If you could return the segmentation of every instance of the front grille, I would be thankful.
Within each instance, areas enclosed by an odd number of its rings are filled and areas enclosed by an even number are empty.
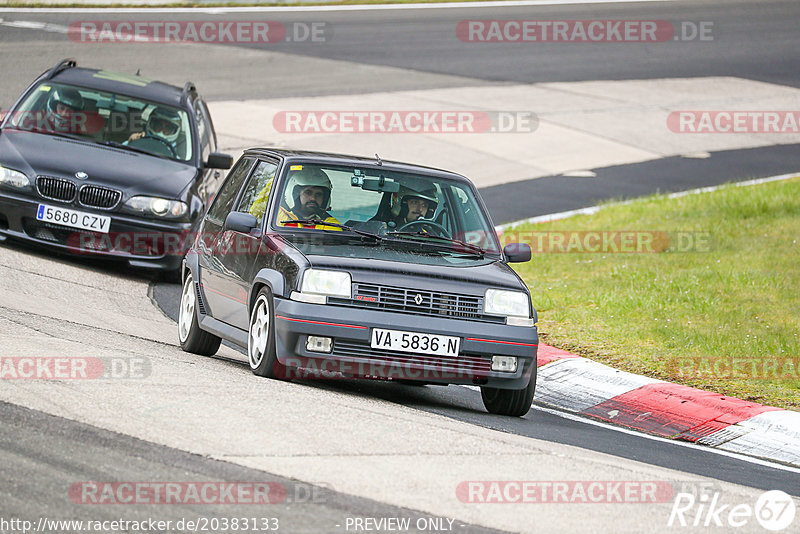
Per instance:
[[[353,287],[353,299],[329,299],[333,303],[369,308],[403,312],[412,314],[444,317],[477,319],[494,322],[503,323],[503,317],[487,316],[482,314],[483,297],[385,286],[375,284],[355,283]]]
[[[75,197],[77,186],[71,181],[61,178],[46,176],[38,176],[36,180],[36,185],[38,193],[45,198],[62,202],[71,202]]]
[[[84,206],[101,209],[111,209],[115,207],[121,198],[121,192],[116,190],[90,185],[85,185],[80,190],[79,199],[79,203]]]
[[[368,342],[358,342],[335,339],[332,351],[332,356],[366,359],[389,366],[389,368],[382,369],[387,372],[391,369],[396,368],[400,370],[416,368],[423,366],[431,367],[442,373],[451,374],[458,373],[458,376],[469,377],[486,377],[491,371],[491,362],[488,358],[475,355],[461,354],[457,357],[451,357],[432,355],[414,354],[396,351],[373,349]],[[363,368],[370,369],[370,365]],[[372,367],[373,371],[377,368]]]

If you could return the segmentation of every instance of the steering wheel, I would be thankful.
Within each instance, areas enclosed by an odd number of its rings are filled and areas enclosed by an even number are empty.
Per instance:
[[[154,152],[176,158],[177,155],[173,147],[167,142],[161,138],[149,135],[147,135],[129,142],[129,146],[134,146],[141,149]],[[163,149],[165,149],[169,152],[165,154]]]
[[[452,235],[440,224],[433,221],[420,219],[408,223],[397,229],[398,232],[407,230],[419,226],[421,229],[428,228],[436,231],[436,235],[452,239]]]

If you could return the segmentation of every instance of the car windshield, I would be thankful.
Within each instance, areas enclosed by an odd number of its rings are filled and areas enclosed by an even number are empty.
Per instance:
[[[473,188],[467,183],[438,177],[359,167],[303,163],[290,165],[279,196],[279,206],[273,219],[273,226],[280,231],[302,231],[331,234],[355,234],[362,238],[374,236],[379,243],[390,246],[400,243],[412,245],[418,251],[432,251],[477,255],[500,253],[496,235],[477,199]]]
[[[55,135],[62,135],[180,161],[189,161],[192,157],[191,125],[186,112],[174,107],[135,98],[124,95],[58,83],[44,82],[33,90],[12,115],[9,123],[12,128]]]

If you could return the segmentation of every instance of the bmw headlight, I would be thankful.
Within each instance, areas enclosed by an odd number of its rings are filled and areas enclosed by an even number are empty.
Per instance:
[[[304,272],[302,284],[301,292],[305,294],[312,294],[347,298],[351,298],[351,277],[349,273],[340,271],[334,271],[315,269],[309,269]]]
[[[497,315],[511,317],[517,317],[530,318],[530,304],[528,295],[525,292],[496,289],[488,289],[485,294],[484,305],[484,313],[492,315]]]
[[[129,210],[135,213],[150,216],[167,219],[180,219],[186,216],[188,212],[188,208],[187,204],[181,201],[166,199],[157,197],[141,196],[135,196],[128,200],[125,205]]]
[[[17,188],[24,188],[30,186],[30,181],[26,175],[18,171],[1,166],[0,167],[0,183]]]

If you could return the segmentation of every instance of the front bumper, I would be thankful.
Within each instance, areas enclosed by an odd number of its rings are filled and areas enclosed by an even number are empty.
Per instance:
[[[538,337],[536,327],[507,326],[464,319],[431,317],[393,312],[298,302],[275,297],[276,349],[278,360],[289,368],[289,377],[297,367],[321,371],[329,377],[343,376],[408,380],[437,384],[460,384],[481,385],[505,389],[524,389],[528,384],[535,368]],[[424,355],[370,348],[373,327],[461,337],[458,357]],[[329,337],[334,340],[331,353],[310,352],[305,348],[308,335]],[[493,355],[514,356],[518,358],[517,372],[491,371],[491,359]]]
[[[14,238],[74,255],[89,256],[99,256],[107,259],[122,260],[135,267],[172,271],[179,268],[184,254],[191,242],[191,223],[167,223],[142,219],[116,212],[110,212],[44,200],[33,199],[3,190],[0,194],[0,236]],[[35,214],[40,203],[111,217],[111,226],[107,234],[38,221]]]

